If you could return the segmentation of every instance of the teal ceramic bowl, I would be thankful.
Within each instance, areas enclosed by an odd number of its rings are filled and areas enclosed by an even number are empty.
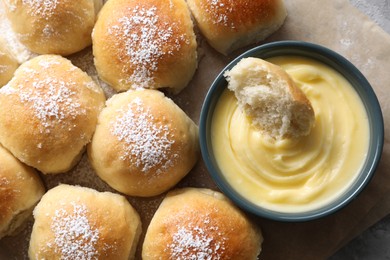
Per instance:
[[[354,199],[367,185],[374,174],[382,153],[384,138],[384,126],[382,112],[377,98],[370,84],[358,69],[345,58],[333,51],[322,46],[306,42],[294,41],[280,41],[266,44],[256,47],[242,54],[225,67],[212,84],[205,99],[201,110],[199,128],[201,150],[203,159],[207,168],[213,179],[223,193],[229,197],[233,202],[243,209],[255,215],[274,220],[291,222],[306,221],[321,218],[333,213],[344,207]],[[276,212],[256,205],[247,200],[228,183],[223,174],[219,168],[213,153],[211,138],[211,123],[215,107],[222,93],[227,88],[227,82],[223,75],[226,70],[229,70],[239,62],[242,58],[249,57],[256,57],[264,59],[283,55],[289,55],[300,56],[316,60],[325,64],[336,70],[348,80],[361,98],[367,112],[368,117],[370,136],[368,154],[361,170],[353,184],[339,197],[327,205],[321,208],[306,212],[292,213]]]

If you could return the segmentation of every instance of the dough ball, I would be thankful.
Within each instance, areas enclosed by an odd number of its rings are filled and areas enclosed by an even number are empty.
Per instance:
[[[163,88],[169,88],[175,93],[181,91],[190,81],[197,67],[197,56],[196,51],[197,45],[190,13],[184,0],[171,0],[167,1],[147,0],[142,1],[130,0],[109,0],[101,10],[93,32],[93,51],[95,63],[100,78],[106,82],[119,92],[131,89],[146,88],[154,89]]]
[[[251,223],[247,216],[236,207],[222,194],[208,189],[192,188],[186,188],[170,192],[163,201],[153,217],[147,230],[143,246],[142,256],[144,260],[155,259],[256,259],[261,251],[261,245],[263,240],[261,231]]]
[[[219,52],[226,55],[240,48],[263,40],[280,28],[282,26],[287,15],[284,0],[191,0],[187,0],[188,4],[200,30],[207,40],[209,44]]]
[[[0,145],[0,239],[5,236],[15,234],[22,227],[26,220],[30,217],[34,207],[41,198],[45,191],[42,181],[34,169],[23,164],[5,149]]]
[[[40,54],[51,54],[68,55],[74,53],[83,49],[91,44],[91,34],[96,18],[98,12],[102,4],[102,0],[4,0],[7,16],[11,23],[13,31],[17,34],[20,41],[31,51]]]
[[[97,123],[97,117],[104,105],[105,97],[101,88],[85,73],[71,64],[69,60],[56,55],[43,55],[32,59],[21,65],[15,73],[14,77],[7,85],[0,89],[0,143],[21,161],[45,173],[59,173],[67,171],[77,163],[86,145],[91,139]]]
[[[91,163],[99,176],[113,188],[123,193],[134,196],[154,196],[166,191],[177,183],[191,170],[198,158],[199,149],[198,138],[198,128],[195,124],[173,101],[157,90],[136,90],[117,94],[107,101],[107,105],[100,114],[97,127],[91,143],[88,147],[88,152]]]
[[[29,250],[29,256],[31,260],[46,259],[133,259],[142,228],[139,215],[130,204],[125,197],[108,192],[99,192],[92,189],[78,186],[63,185],[59,185],[46,193],[33,212],[35,220],[31,236]]]

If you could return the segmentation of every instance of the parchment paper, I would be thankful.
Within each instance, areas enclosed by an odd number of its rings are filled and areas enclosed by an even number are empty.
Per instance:
[[[346,0],[315,1],[311,0],[286,0],[288,16],[283,27],[264,42],[280,40],[300,40],[321,44],[338,52],[347,58],[359,68],[371,83],[381,103],[385,122],[385,132],[389,133],[389,104],[390,94],[388,90],[390,79],[390,36],[368,18],[357,10]],[[251,216],[256,223],[262,228],[264,237],[263,251],[259,259],[325,259],[350,240],[386,215],[390,213],[390,147],[388,135],[386,135],[382,159],[375,175],[368,187],[348,206],[331,216],[318,220],[301,223],[282,223]],[[227,57],[219,54],[210,48],[201,36],[198,36],[199,44],[199,67],[190,85],[180,94],[171,98],[198,124],[201,105],[211,83],[223,67],[236,56],[252,46],[240,50]],[[68,173],[56,176],[42,176],[48,189],[62,183],[77,184],[83,186],[92,187],[100,191],[105,190],[115,192],[97,177],[90,167],[85,155],[77,167]],[[4,238],[0,243],[1,248],[17,259],[26,259],[29,237],[33,221],[31,220],[18,236]],[[128,197],[130,202],[140,214],[143,222],[143,234],[138,248],[137,259],[140,259],[141,248],[144,235],[151,218],[165,194],[151,198],[140,198]],[[206,187],[217,189],[200,159],[195,167],[176,187]],[[91,49],[90,48],[69,57],[75,65],[80,67],[98,81],[92,61]],[[108,97],[114,93],[108,86],[99,81]]]

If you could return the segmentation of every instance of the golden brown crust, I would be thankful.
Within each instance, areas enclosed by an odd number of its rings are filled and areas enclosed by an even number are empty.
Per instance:
[[[148,228],[143,245],[142,257],[146,260],[151,259],[256,259],[261,250],[262,237],[261,233],[248,219],[245,215],[220,193],[206,189],[192,188],[186,188],[169,192],[156,212]]]
[[[0,87],[1,87],[9,82],[8,81],[12,78],[15,71],[18,67],[19,66],[18,62],[15,57],[13,57],[7,47],[5,40],[3,40],[0,35]]]
[[[14,157],[0,145],[0,228],[0,238],[7,235],[10,235],[21,226],[26,219],[31,215],[32,209],[36,204],[44,193],[44,187],[42,182],[36,172],[31,168],[23,164]]]
[[[109,0],[102,9],[93,31],[93,51],[95,59],[95,64],[100,77],[118,91],[140,88],[171,88],[174,92],[178,92],[186,86],[194,74],[197,65],[196,46],[196,41],[190,14],[184,0],[159,1],[155,0],[140,1],[130,0]]]
[[[100,177],[115,189],[126,194],[136,196],[152,196],[162,193],[174,185],[191,170],[198,158],[198,128],[187,115],[171,100],[164,96],[164,94],[156,90],[136,90],[115,95],[107,102],[107,106],[100,114],[97,128],[92,141],[88,148],[88,154],[92,165]]]
[[[94,1],[88,0],[57,0],[53,1],[39,0],[5,0],[5,6],[7,15],[11,23],[13,30],[18,34],[20,41],[28,47],[32,51],[41,54],[55,54],[68,55],[81,50],[91,44],[91,33],[96,19]]]
[[[201,31],[208,41],[210,45],[223,54],[227,54],[240,47],[262,40],[275,31],[282,25],[286,16],[286,11],[283,0],[191,0],[187,0],[188,4],[194,17]]]
[[[134,257],[135,249],[142,229],[140,219],[138,214],[124,197],[119,195],[108,192],[98,192],[92,189],[76,186],[64,185],[60,185],[48,191],[43,197],[41,201],[34,210],[34,215],[35,221],[31,236],[29,251],[29,255],[30,259],[82,259],[130,259]]]
[[[98,114],[104,105],[105,98],[102,89],[95,84],[91,78],[64,58],[54,55],[41,55],[21,65],[10,82],[0,90],[0,142],[20,160],[25,163],[36,168],[45,173],[57,173],[66,171],[76,163],[86,144],[91,140],[97,121]]]

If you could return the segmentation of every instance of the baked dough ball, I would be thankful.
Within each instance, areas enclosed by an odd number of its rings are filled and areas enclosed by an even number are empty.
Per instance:
[[[196,41],[190,13],[184,0],[145,0],[141,1],[135,0],[108,0],[101,10],[92,35],[94,60],[100,78],[105,81],[118,91],[141,88],[170,88],[175,94],[183,89],[190,81],[197,67]]]
[[[238,102],[239,106],[251,120],[252,125],[271,137],[275,139],[294,138],[298,138],[302,136],[306,136],[310,133],[315,121],[314,111],[310,102],[304,93],[295,83],[283,68],[261,59],[257,58],[244,58],[235,65],[231,70],[226,72],[225,76],[228,82],[228,88],[234,92]]]
[[[189,188],[172,191],[168,193],[153,217],[147,231],[143,245],[142,256],[143,260],[154,259],[256,259],[261,251],[261,244],[263,239],[260,230],[251,223],[245,215],[220,193],[207,189]]]
[[[287,14],[283,0],[191,0],[186,0],[200,30],[207,40],[209,44],[219,52],[225,55],[241,47],[260,41],[264,39],[281,27]]]
[[[79,160],[86,144],[90,142],[97,123],[97,117],[105,102],[105,97],[103,92],[86,73],[71,64],[69,60],[56,55],[42,55],[22,64],[17,70],[14,77],[7,85],[0,89],[0,143],[20,160],[28,165],[36,168],[44,173],[58,173],[67,171]]]
[[[91,33],[96,19],[97,13],[102,4],[102,0],[4,0],[7,16],[11,23],[13,31],[17,33],[19,40],[29,49],[33,52],[41,54],[53,54],[68,55],[81,50],[91,44]]]
[[[198,158],[199,147],[198,142],[198,129],[195,124],[173,101],[157,90],[134,90],[115,95],[111,98],[99,116],[97,128],[91,143],[88,147],[88,152],[91,163],[98,175],[113,188],[123,193],[134,196],[152,196],[160,194],[173,186],[191,170]]]
[[[33,209],[45,192],[42,182],[35,171],[31,168],[23,164],[19,161],[11,154],[0,145],[0,239],[5,236],[14,234],[31,215]]]
[[[33,214],[35,219],[30,240],[29,253],[30,260],[41,259],[102,259],[106,260],[133,259],[142,228],[139,215],[124,197],[110,192],[99,192],[89,188],[66,185],[59,185],[46,193],[34,210]]]
[[[0,37],[0,87],[1,87],[6,84],[12,78],[15,71],[18,67],[19,66],[18,62],[15,57],[11,54],[7,46],[5,41]]]

